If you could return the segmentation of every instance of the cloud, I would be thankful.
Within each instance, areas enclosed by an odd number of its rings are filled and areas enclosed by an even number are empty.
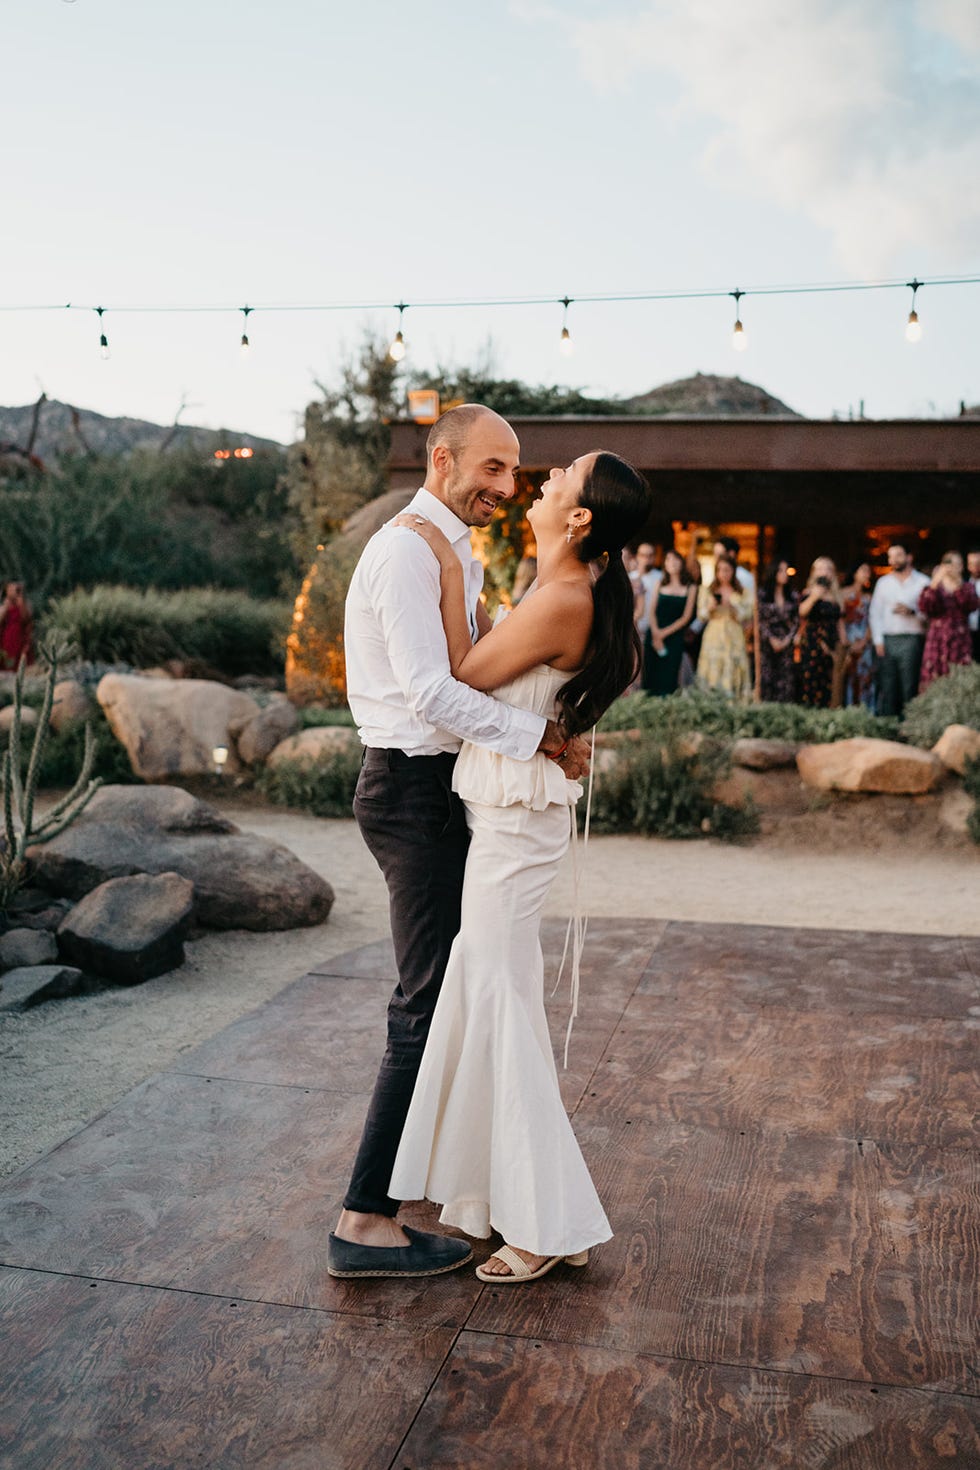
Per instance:
[[[694,120],[709,133],[699,166],[718,185],[771,200],[805,215],[829,233],[838,259],[848,272],[866,276],[913,269],[925,253],[951,271],[977,267],[980,246],[980,4],[972,0],[770,0],[661,0],[590,20],[553,7],[552,18],[565,26],[585,77],[596,90],[617,90],[651,74],[669,80],[675,120]],[[528,17],[541,15],[541,7],[524,5]]]

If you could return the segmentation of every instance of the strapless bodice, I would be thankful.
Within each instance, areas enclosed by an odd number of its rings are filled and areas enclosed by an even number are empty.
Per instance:
[[[561,765],[538,752],[527,761],[518,760],[465,741],[457,759],[452,785],[463,800],[494,806],[523,805],[533,810],[540,810],[551,804],[571,805],[583,794],[579,783],[566,780]],[[523,708],[550,719],[556,718],[556,694],[573,675],[540,663],[492,691],[494,697],[511,706]]]

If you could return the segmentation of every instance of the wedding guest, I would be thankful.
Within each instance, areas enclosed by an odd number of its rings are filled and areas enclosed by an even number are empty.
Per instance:
[[[894,541],[888,549],[889,572],[878,579],[872,594],[869,617],[872,640],[878,661],[877,713],[884,716],[900,716],[906,704],[918,691],[925,635],[925,619],[918,609],[919,598],[925,587],[929,586],[929,578],[914,568],[911,551],[904,542]]]
[[[716,557],[714,579],[709,587],[702,586],[698,599],[698,616],[705,624],[697,668],[698,677],[706,685],[741,698],[748,696],[750,685],[749,666],[743,625],[752,617],[752,603],[741,585],[735,563],[725,552]]]
[[[965,580],[963,557],[957,550],[945,554],[933,573],[930,584],[921,591],[918,607],[927,620],[919,689],[923,690],[934,680],[948,673],[952,666],[972,662],[972,650],[968,619],[980,606],[977,590],[972,580]]]
[[[761,587],[758,605],[759,628],[760,698],[768,702],[793,702],[795,697],[794,641],[799,625],[799,595],[790,585],[790,569],[787,559],[778,559],[767,568]]]
[[[34,658],[33,641],[34,618],[32,608],[25,595],[24,583],[17,581],[4,582],[0,599],[0,668],[16,670],[22,657],[26,657],[27,664],[31,664]]]
[[[813,563],[800,603],[800,631],[799,635],[800,661],[800,703],[815,707],[829,707],[831,703],[835,657],[838,646],[846,641],[841,605],[841,596],[834,563],[829,557],[818,557]]]
[[[861,704],[873,712],[875,707],[874,670],[874,651],[871,640],[870,623],[871,588],[874,580],[872,568],[866,560],[851,567],[842,591],[842,603],[846,638],[849,646],[847,662],[844,671],[844,703],[848,706]]]
[[[741,548],[737,539],[733,536],[723,536],[718,538],[714,544],[713,552],[716,562],[720,555],[728,555],[734,564],[743,595],[747,598],[750,604],[754,604],[756,596],[756,581],[753,574],[741,561]]]
[[[652,696],[666,696],[678,688],[681,661],[684,650],[684,633],[694,614],[696,591],[682,557],[675,549],[665,552],[661,579],[654,584],[650,593],[646,619],[647,627],[644,645],[642,687]]]
[[[654,546],[647,542],[639,544],[636,553],[636,562],[635,577],[630,577],[634,587],[635,605],[635,620],[641,643],[645,642],[646,635],[649,629],[649,612],[650,596],[653,589],[661,579],[661,572],[656,566],[656,554]]]
[[[968,576],[980,599],[980,549],[970,549],[967,554],[967,570]],[[969,615],[969,626],[971,635],[972,653],[972,660],[980,663],[980,611],[975,611]]]

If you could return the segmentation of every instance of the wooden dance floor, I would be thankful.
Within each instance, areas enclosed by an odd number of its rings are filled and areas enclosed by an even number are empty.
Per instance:
[[[564,1097],[616,1235],[581,1272],[563,1266],[529,1288],[481,1286],[470,1268],[435,1279],[350,1283],[329,1278],[324,1259],[375,1071],[393,965],[386,941],[326,964],[134,1089],[107,1113],[0,1187],[0,1465],[21,1470],[142,1470],[208,1466],[231,1470],[726,1470],[904,1470],[980,1466],[980,1191],[976,1123],[980,1029],[980,941],[670,922],[598,920],[591,927]],[[568,999],[549,1001],[558,1046]],[[408,1222],[434,1225],[434,1209],[416,1204]],[[551,960],[561,951],[562,925],[545,934]]]

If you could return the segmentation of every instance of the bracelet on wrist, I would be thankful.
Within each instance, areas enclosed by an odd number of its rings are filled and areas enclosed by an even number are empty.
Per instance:
[[[544,752],[549,759],[559,763],[562,761],[568,749],[572,737],[568,737],[560,747],[555,751],[548,751]]]

